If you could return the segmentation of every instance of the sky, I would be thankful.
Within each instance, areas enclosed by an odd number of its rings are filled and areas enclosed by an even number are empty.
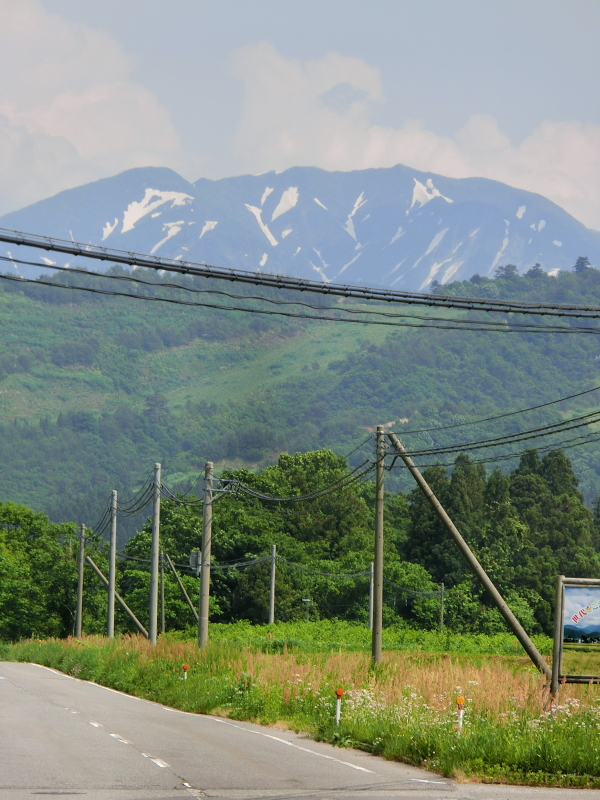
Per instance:
[[[332,171],[404,165],[453,177],[483,176],[547,196],[589,227],[600,230],[600,2],[594,0],[200,0],[0,0],[0,213],[6,213],[69,188],[139,166],[168,166],[190,181],[310,165]]]

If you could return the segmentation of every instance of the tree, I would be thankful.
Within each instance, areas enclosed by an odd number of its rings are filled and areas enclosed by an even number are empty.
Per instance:
[[[542,268],[540,263],[536,262],[534,266],[532,267],[525,273],[525,277],[536,278],[544,277],[546,274]]]
[[[504,266],[498,266],[495,270],[494,274],[495,278],[512,278],[518,276],[518,267],[513,264],[509,264]]]
[[[574,272],[579,273],[583,272],[587,269],[591,268],[591,264],[587,256],[579,256],[577,259],[575,264],[573,268]]]

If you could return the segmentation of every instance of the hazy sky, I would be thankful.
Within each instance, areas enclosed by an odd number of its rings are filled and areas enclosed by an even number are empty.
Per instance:
[[[168,165],[190,180],[305,165],[346,170],[401,163],[455,177],[482,175],[547,195],[587,225],[600,229],[600,2],[589,0],[263,0],[0,0],[0,212],[8,211],[70,187],[135,166]]]

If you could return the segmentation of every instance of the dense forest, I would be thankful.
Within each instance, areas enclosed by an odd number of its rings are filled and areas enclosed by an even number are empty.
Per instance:
[[[226,493],[214,504],[213,565],[218,568],[212,574],[211,620],[221,622],[245,619],[258,624],[268,620],[269,562],[238,566],[269,554],[272,544],[277,545],[276,620],[285,621],[304,617],[304,598],[311,598],[311,618],[338,618],[366,624],[368,612],[368,577],[364,573],[373,557],[374,484],[367,480],[312,500],[278,503]],[[600,577],[600,516],[585,507],[571,463],[559,449],[540,457],[536,450],[526,450],[516,468],[507,475],[496,469],[487,476],[484,467],[461,453],[450,472],[439,465],[425,469],[425,477],[523,624],[531,632],[551,632],[555,575]],[[384,624],[434,629],[439,623],[439,583],[445,583],[445,624],[450,631],[494,633],[505,629],[502,621],[418,489],[388,493],[385,500],[385,591]],[[44,515],[11,503],[0,504],[0,639],[67,635],[73,633],[76,587],[77,531],[74,524],[54,524]],[[242,469],[225,471],[222,477],[237,480],[261,495],[295,497],[327,487],[347,472],[347,462],[328,449],[293,455],[282,454],[276,464],[257,471]],[[161,547],[175,563],[190,596],[197,604],[198,580],[186,566],[201,540],[201,508],[166,500],[161,507]],[[151,526],[149,520],[128,542],[118,561],[118,589],[142,622],[147,625]],[[87,566],[85,578],[84,631],[103,633],[106,619],[106,590]],[[167,567],[164,579],[166,631],[192,628],[195,622],[175,579]],[[85,549],[104,571],[107,567],[107,544],[90,530]],[[118,630],[132,630],[129,620],[119,612]]]
[[[166,481],[174,490],[186,488],[208,458],[219,468],[246,467],[253,470],[275,462],[280,452],[300,452],[328,447],[345,454],[358,445],[375,424],[393,421],[408,447],[464,444],[484,436],[516,432],[563,420],[598,406],[595,394],[522,415],[451,430],[448,426],[546,402],[600,385],[600,349],[595,335],[442,330],[318,321],[144,301],[6,280],[0,282],[0,497],[45,512],[56,522],[67,519],[93,524],[114,487],[125,497],[137,489],[155,461],[162,461]],[[474,276],[471,281],[432,287],[438,293],[600,305],[600,272],[584,265],[580,270],[551,277],[535,266],[521,277],[510,265],[499,268],[494,279]],[[113,267],[111,279],[59,272],[49,280],[139,296],[239,306],[243,303],[214,293],[231,289],[205,279],[171,277]],[[591,436],[589,444],[568,451],[588,506],[599,493],[600,447]],[[293,295],[260,290],[265,300],[252,299],[258,290],[235,286],[246,308],[273,311],[272,299],[297,300]],[[506,474],[517,467],[519,455],[515,447],[489,451]],[[410,483],[402,471],[394,471],[389,482],[391,489],[409,491]],[[340,309],[345,301],[311,297],[312,304]],[[550,448],[571,447],[557,435],[538,443]],[[123,540],[136,531],[141,520],[128,520],[122,525]],[[455,317],[468,318],[473,312],[455,312]],[[364,456],[361,452],[350,457],[351,465]],[[359,308],[378,310],[374,303]]]

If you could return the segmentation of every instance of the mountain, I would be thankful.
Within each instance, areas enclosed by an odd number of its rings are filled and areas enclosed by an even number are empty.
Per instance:
[[[212,181],[202,178],[192,184],[167,168],[139,168],[67,191],[0,218],[1,227],[144,253],[249,270],[260,270],[308,279],[426,291],[434,280],[440,283],[468,279],[474,274],[491,275],[498,264],[515,263],[522,273],[538,261],[548,273],[572,268],[578,256],[587,256],[593,264],[600,263],[600,233],[587,228],[546,198],[487,179],[453,179],[400,166],[340,173],[306,167]],[[2,246],[0,253],[40,263],[64,265],[69,260],[61,256],[41,257],[39,251]],[[39,275],[39,268],[12,265],[26,277]]]

